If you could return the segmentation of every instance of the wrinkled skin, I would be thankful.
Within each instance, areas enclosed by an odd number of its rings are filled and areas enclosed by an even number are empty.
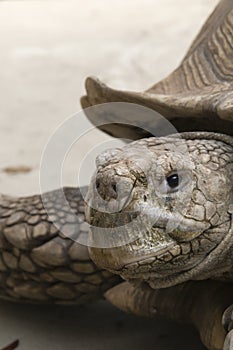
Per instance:
[[[225,280],[232,280],[232,272],[233,246],[232,239],[232,220],[231,213],[233,202],[233,144],[231,138],[223,135],[217,135],[211,140],[212,134],[204,133],[192,133],[184,135],[186,141],[179,138],[150,138],[136,141],[126,146],[121,150],[106,152],[97,159],[97,171],[93,178],[87,197],[91,208],[87,211],[87,217],[92,225],[108,228],[115,227],[115,241],[109,232],[111,246],[103,247],[99,246],[90,248],[90,254],[97,265],[120,275],[125,279],[136,282],[147,282],[151,288],[166,288],[188,280],[200,280],[210,278]],[[95,244],[95,229],[93,229],[93,241]],[[108,234],[105,233],[106,242],[108,242]]]

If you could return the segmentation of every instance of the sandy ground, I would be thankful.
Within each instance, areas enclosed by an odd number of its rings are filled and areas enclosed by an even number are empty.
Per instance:
[[[114,87],[138,90],[145,89],[174,69],[182,58],[191,41],[218,0],[198,0],[194,2],[183,0],[120,0],[116,1],[100,0],[74,1],[0,1],[0,91],[1,95],[0,114],[0,171],[0,191],[14,195],[39,192],[39,167],[43,149],[55,129],[67,118],[80,110],[79,98],[84,92],[84,80],[87,75],[96,75]],[[66,165],[64,184],[75,184],[74,174],[76,167],[82,160],[88,149],[110,138],[104,137],[101,132],[95,131],[91,137],[83,138],[78,146],[78,151]],[[14,176],[4,173],[4,167],[27,166],[33,170],[28,173],[23,173]],[[86,184],[91,174],[90,170],[87,174]]]
[[[114,87],[138,90],[143,90],[166,75],[177,66],[188,46],[207,16],[212,10],[218,0],[198,0],[190,2],[186,0],[123,0],[47,1],[0,1],[0,91],[1,95],[0,114],[0,192],[15,195],[31,194],[39,191],[39,171],[42,152],[49,138],[57,127],[69,116],[80,111],[79,97],[84,93],[84,78],[89,75],[96,75]],[[202,349],[196,334],[192,329],[168,323],[144,320],[125,315],[104,303],[82,308],[42,308],[1,303],[0,322],[0,347],[17,337],[21,338],[21,350],[64,349],[96,350],[105,348],[122,349]],[[82,139],[78,146],[78,150],[67,162],[63,183],[69,185],[76,184],[76,168],[82,161],[87,151],[96,145],[112,139],[95,130],[91,136]],[[9,168],[27,168],[28,172],[9,174]],[[87,183],[94,165],[89,160],[87,178],[81,182]]]

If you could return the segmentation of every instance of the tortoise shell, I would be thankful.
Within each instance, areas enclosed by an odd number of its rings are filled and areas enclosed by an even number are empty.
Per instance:
[[[109,87],[96,78],[90,77],[86,79],[86,96],[81,97],[81,104],[87,116],[91,122],[105,132],[115,137],[136,139],[149,136],[145,130],[120,123],[106,113],[98,113],[98,125],[96,113],[91,113],[87,107],[108,102],[127,102],[142,105],[158,112],[171,122],[178,131],[208,131],[224,133],[233,136],[233,37],[232,33],[233,13],[233,0],[222,0],[204,25],[182,61],[179,67],[163,80],[157,83],[144,92],[137,92],[116,90]],[[145,122],[153,128],[153,118],[148,118]],[[108,124],[99,126],[99,122]],[[130,116],[126,119],[130,122]]]

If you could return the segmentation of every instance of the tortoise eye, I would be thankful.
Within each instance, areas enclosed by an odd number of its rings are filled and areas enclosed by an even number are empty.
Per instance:
[[[183,169],[178,171],[176,170],[173,172],[166,175],[168,176],[163,177],[158,185],[158,189],[161,194],[170,194],[175,193],[183,189],[186,185],[192,181],[192,174],[190,171],[184,170]]]
[[[167,177],[166,179],[168,186],[172,189],[174,189],[179,186],[180,181],[179,176],[176,172],[175,174],[173,174]]]

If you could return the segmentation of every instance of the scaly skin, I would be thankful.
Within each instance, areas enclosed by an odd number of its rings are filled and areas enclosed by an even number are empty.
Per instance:
[[[90,258],[87,247],[79,244],[62,234],[53,223],[54,221],[62,227],[67,224],[76,234],[85,232],[84,202],[79,190],[74,188],[65,188],[64,193],[69,204],[77,215],[75,222],[69,215],[69,206],[63,207],[60,200],[64,190],[56,190],[43,195],[43,199],[46,203],[47,213],[45,209],[40,195],[21,198],[15,198],[2,195],[0,201],[0,297],[16,301],[27,302],[74,304],[80,304],[101,297],[104,291],[115,285],[120,279],[105,270],[97,268]]]

